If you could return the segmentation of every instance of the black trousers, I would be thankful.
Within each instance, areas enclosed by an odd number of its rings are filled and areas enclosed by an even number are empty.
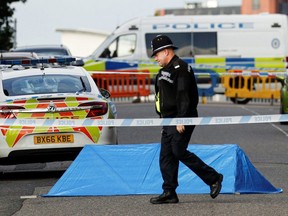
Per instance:
[[[160,157],[160,168],[163,180],[164,181],[162,187],[164,191],[175,191],[178,185],[178,178],[179,160],[184,164],[192,171],[197,175],[208,185],[215,183],[219,179],[219,174],[211,167],[206,164],[197,156],[193,153],[187,150],[188,145],[195,126],[185,126],[185,132],[180,134],[176,129],[176,126],[164,126],[162,130],[161,144]]]

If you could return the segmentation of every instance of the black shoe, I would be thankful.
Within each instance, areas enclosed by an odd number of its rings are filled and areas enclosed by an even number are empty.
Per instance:
[[[219,174],[219,178],[218,179],[214,184],[210,185],[210,196],[214,199],[218,196],[220,192],[222,187],[223,175],[221,174]]]
[[[156,197],[154,197],[150,199],[150,203],[155,204],[162,204],[166,203],[164,204],[171,203],[178,203],[179,201],[178,197],[176,193],[177,192],[166,191],[168,192],[164,192],[160,195]]]

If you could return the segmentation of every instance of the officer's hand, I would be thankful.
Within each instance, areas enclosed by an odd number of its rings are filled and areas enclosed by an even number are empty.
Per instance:
[[[185,126],[183,125],[177,125],[176,128],[179,133],[183,133],[185,130]]]

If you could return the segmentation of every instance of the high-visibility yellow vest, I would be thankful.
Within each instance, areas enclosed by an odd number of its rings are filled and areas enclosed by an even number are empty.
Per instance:
[[[159,91],[155,96],[155,103],[157,112],[161,113],[160,110],[160,104]]]

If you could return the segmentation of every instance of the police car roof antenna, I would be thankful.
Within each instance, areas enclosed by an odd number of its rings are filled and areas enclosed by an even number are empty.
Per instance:
[[[0,66],[1,72],[0,77],[2,77],[2,73],[6,67],[4,66],[6,65],[0,65],[1,67]],[[2,62],[3,58],[3,50],[1,50],[1,54],[0,59]]]
[[[44,61],[43,60],[44,58],[42,56],[42,65],[40,69],[40,70],[44,70]]]

